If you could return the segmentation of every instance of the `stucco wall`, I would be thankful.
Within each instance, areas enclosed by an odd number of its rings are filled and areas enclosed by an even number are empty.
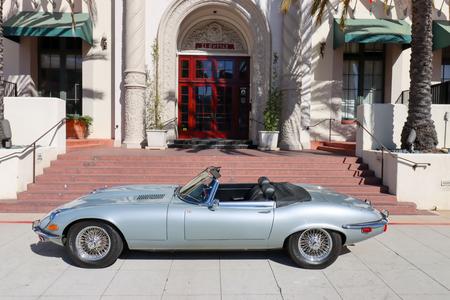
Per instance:
[[[89,138],[98,138],[109,139],[113,136],[112,129],[113,100],[112,89],[113,84],[112,67],[112,57],[111,53],[113,45],[112,40],[112,8],[110,0],[95,0],[97,11],[97,16],[94,23],[93,33],[94,43],[93,47],[83,42],[83,114],[92,116],[94,118]],[[100,42],[104,36],[107,42],[107,50],[101,48]]]
[[[401,133],[407,117],[407,106],[402,104],[377,104],[371,105],[365,104],[359,106],[357,110],[358,120],[382,143],[389,149],[398,149],[401,145]],[[438,148],[450,148],[450,122],[445,122],[444,116],[447,112],[450,119],[450,105],[432,105],[431,112],[438,138]],[[356,152],[357,156],[361,156],[363,150],[372,150],[381,148],[377,142],[366,132],[359,128],[356,135]]]
[[[65,101],[55,98],[37,98],[21,97],[11,98],[7,97],[5,100],[5,118],[9,120],[11,126],[13,149],[0,149],[0,157],[18,152],[19,153],[8,158],[0,160],[0,199],[16,199],[16,193],[26,190],[28,184],[33,181],[32,173],[33,167],[33,157],[31,149],[25,152],[20,154],[24,149],[52,127],[66,115],[65,105]],[[66,128],[64,124],[51,131],[41,140],[37,143],[36,156],[36,175],[42,174],[44,168],[49,166],[51,161],[56,159],[58,154],[66,153]]]
[[[450,210],[450,174],[448,170],[450,169],[450,154],[395,154],[394,157],[384,153],[384,179],[383,184],[389,187],[389,192],[397,196],[397,201],[414,202],[418,209],[424,209],[428,210],[433,209],[446,210]],[[376,174],[376,176],[381,177],[381,151],[365,150],[362,155],[364,160]],[[427,163],[431,165],[425,167],[419,166],[414,169],[411,164],[398,158],[399,156],[418,163]]]
[[[331,117],[337,119],[333,127],[332,136],[333,140],[355,140],[355,127],[347,125],[340,124],[341,115],[343,60],[343,46],[337,49],[333,49],[333,19],[341,16],[341,5],[338,5],[339,0],[330,0],[331,5],[327,5],[322,22],[314,28],[313,47],[313,65],[314,75],[312,103],[311,112],[312,124]],[[400,45],[387,45],[386,60],[385,103],[395,103],[401,92],[409,89],[409,64],[411,49],[406,49],[402,51]],[[410,1],[392,1],[396,4],[386,15],[383,1],[373,1],[372,13],[370,9],[369,1],[351,1],[351,9],[349,13],[349,18],[370,18],[401,19],[411,24],[411,12]],[[311,130],[311,140],[326,140],[328,136],[328,126],[326,122]],[[433,83],[440,82],[441,51],[434,51],[433,65]],[[435,19],[448,19],[449,3],[444,0],[440,11],[442,1],[438,1],[433,17]],[[324,57],[320,55],[320,44],[325,42]],[[337,11],[333,9],[340,7]]]
[[[65,101],[57,98],[25,97],[12,97],[14,98],[5,97],[5,118],[9,120],[12,132],[12,143],[16,146],[25,146],[30,144],[48,130],[65,117],[66,112]],[[43,146],[53,146],[58,148],[59,153],[64,153],[66,146],[66,139],[65,124],[60,127],[55,129],[40,141],[36,145]]]
[[[94,120],[90,132],[90,138],[110,138],[114,135],[112,121],[113,97],[112,93],[113,79],[111,71],[112,65],[111,53],[112,45],[112,6],[110,0],[95,0],[91,10],[84,0],[75,0],[75,12],[91,13],[94,26],[93,31],[94,45],[91,46],[83,42],[82,82],[83,86],[83,114],[92,116]],[[5,75],[29,75],[34,82],[38,84],[38,38],[32,37],[21,37],[20,44],[15,43],[5,39],[5,60],[6,64]],[[4,16],[5,20],[21,11],[42,11],[71,12],[66,0],[53,0],[54,5],[49,1],[28,1],[23,0],[19,1],[4,1]],[[100,43],[102,36],[106,38],[108,45],[107,50],[101,50]]]

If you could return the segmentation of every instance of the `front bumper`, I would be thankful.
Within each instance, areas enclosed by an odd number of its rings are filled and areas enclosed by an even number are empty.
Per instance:
[[[41,223],[41,221],[39,220],[37,220],[32,223],[32,230],[38,235],[39,239],[41,242],[50,241],[62,246],[63,246],[63,244],[60,236],[58,235],[52,234],[45,231],[40,227]]]

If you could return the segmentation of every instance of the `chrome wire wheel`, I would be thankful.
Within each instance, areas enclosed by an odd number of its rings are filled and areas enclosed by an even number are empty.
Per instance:
[[[106,230],[100,227],[96,226],[89,226],[82,229],[77,235],[75,241],[75,246],[80,259],[87,261],[96,261],[100,260],[106,256],[110,252],[111,248],[111,239],[109,235]]]
[[[309,229],[302,232],[298,240],[298,248],[301,255],[308,261],[313,264],[318,264],[322,262],[329,256],[331,252],[333,247],[333,243],[332,239],[330,235],[326,230],[320,229]]]

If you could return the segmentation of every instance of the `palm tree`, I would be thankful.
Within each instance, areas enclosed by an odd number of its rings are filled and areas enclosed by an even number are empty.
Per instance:
[[[409,148],[409,143],[414,142],[414,148],[421,151],[431,151],[435,149],[438,143],[437,136],[434,124],[431,118],[431,109],[432,99],[431,90],[432,68],[432,41],[433,37],[432,32],[432,1],[426,0],[412,0],[412,43],[410,67],[410,96],[408,110],[408,117],[403,129],[401,138],[402,144],[402,148]],[[412,140],[414,135],[416,135],[415,141]],[[408,141],[410,135],[412,139]]]
[[[316,24],[320,24],[322,20],[326,7],[329,1],[330,0],[312,0],[313,2],[311,12],[311,14],[316,16]],[[340,0],[342,4],[342,8],[341,21],[340,23],[342,28],[344,25],[345,19],[347,15],[348,10],[350,6],[350,1],[352,0]],[[281,0],[281,6],[280,8],[283,13],[286,13],[290,8],[294,2],[299,1],[303,1],[301,0]],[[305,0],[308,1],[312,1],[310,0]],[[386,2],[389,0],[385,0]]]

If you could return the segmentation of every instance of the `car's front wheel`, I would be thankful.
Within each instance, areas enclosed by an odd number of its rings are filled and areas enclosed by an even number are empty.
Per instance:
[[[68,232],[67,237],[66,248],[70,257],[77,266],[88,268],[103,268],[111,265],[117,260],[123,249],[123,242],[121,237],[115,229],[108,224],[98,221],[82,221],[71,226]]]
[[[288,252],[295,263],[302,268],[315,269],[322,269],[332,264],[337,258],[340,255],[342,247],[342,239],[339,233],[319,228],[311,228],[294,234],[289,237],[288,244]]]

